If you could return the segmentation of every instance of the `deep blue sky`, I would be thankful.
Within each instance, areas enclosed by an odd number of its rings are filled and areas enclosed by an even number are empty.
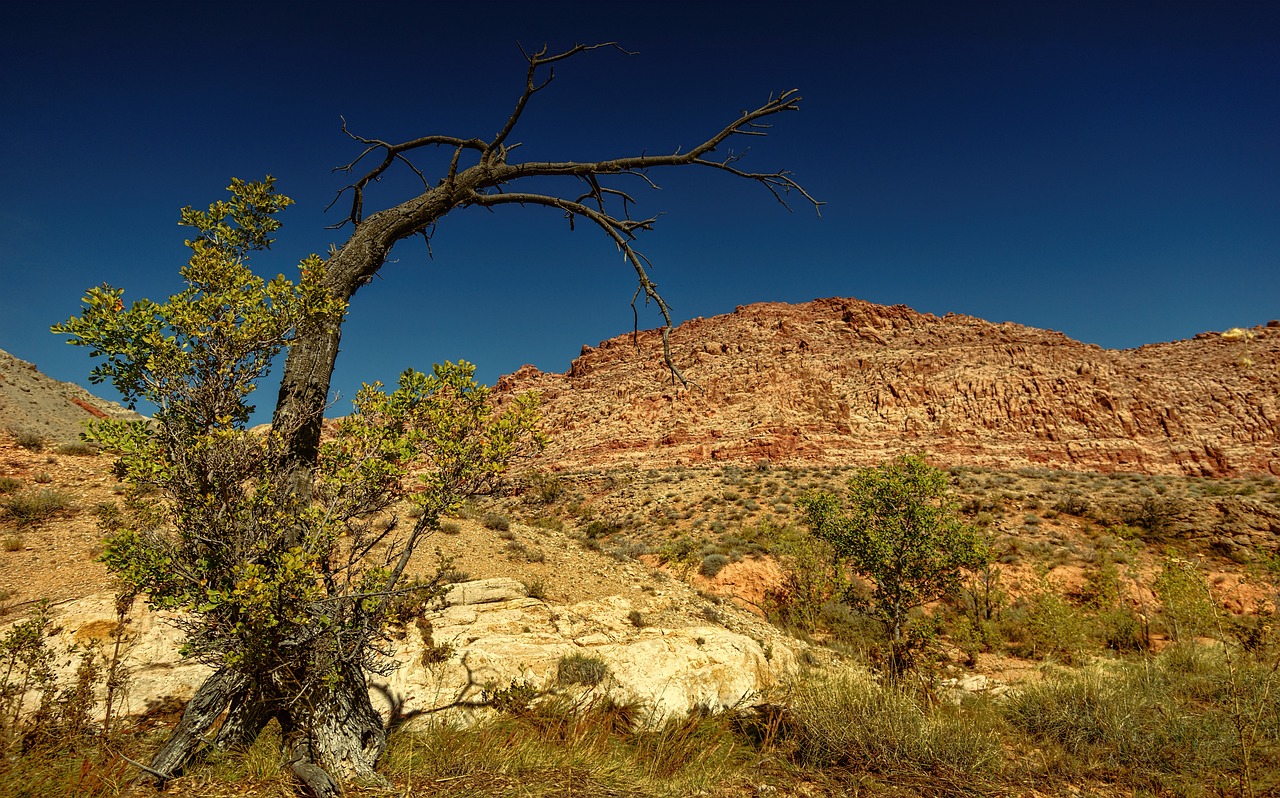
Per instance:
[[[280,190],[298,200],[273,251],[254,262],[261,274],[292,273],[298,258],[342,239],[322,211],[344,179],[329,170],[358,152],[339,129],[341,114],[357,134],[393,140],[433,133],[490,137],[501,127],[522,85],[524,65],[517,46],[617,40],[638,56],[600,50],[559,65],[555,84],[536,98],[514,136],[524,158],[580,159],[688,147],[773,91],[801,88],[803,111],[779,117],[769,139],[753,140],[745,166],[764,171],[785,167],[826,204],[821,219],[800,203],[788,214],[763,190],[712,171],[654,173],[663,191],[642,193],[640,213],[665,215],[639,245],[679,319],[729,312],[740,303],[845,296],[1061,330],[1078,339],[1118,349],[1280,318],[1280,4],[1273,1],[931,2],[767,3],[508,3],[269,4],[213,3],[34,4],[0,13],[0,143],[4,164],[0,181],[0,347],[58,378],[83,382],[91,361],[46,330],[76,311],[84,288],[106,281],[127,289],[126,299],[174,294],[185,253],[176,212],[217,199],[231,177],[278,176]],[[472,359],[487,382],[526,363],[561,372],[582,346],[630,329],[632,275],[610,243],[586,225],[574,232],[551,210],[510,208],[498,213],[469,210],[440,223],[430,260],[421,239],[402,243],[382,273],[353,303],[334,387],[349,399],[360,380],[392,380],[401,369],[444,359]],[[402,197],[406,184],[392,180],[368,193],[370,208]],[[429,156],[420,163],[434,182],[443,167]]]

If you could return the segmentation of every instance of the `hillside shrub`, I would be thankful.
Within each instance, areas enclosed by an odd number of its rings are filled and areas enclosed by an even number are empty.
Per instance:
[[[487,513],[482,516],[481,522],[483,526],[491,530],[506,532],[510,530],[510,521],[506,516],[496,513]]]
[[[11,431],[15,444],[21,448],[31,451],[36,452],[42,451],[45,444],[44,437],[39,433],[33,430],[25,429],[16,429]]]
[[[73,505],[70,496],[60,490],[44,488],[45,489],[21,491],[7,496],[0,502],[0,516],[9,519],[19,528],[36,526],[69,509]]]
[[[594,686],[601,683],[608,676],[608,667],[602,658],[580,654],[573,654],[560,658],[557,668],[557,679],[559,683],[567,685],[574,684],[588,686]]]
[[[714,553],[708,555],[703,558],[699,567],[699,573],[703,576],[709,578],[713,578],[730,563],[730,559],[727,555],[720,553]]]
[[[845,673],[805,684],[795,694],[791,708],[795,727],[796,756],[803,764],[825,768],[838,767],[884,773],[911,771],[926,773],[939,770],[955,775],[982,776],[998,772],[1002,755],[996,726],[985,716],[940,709],[928,713],[901,687],[881,685],[861,673]]]

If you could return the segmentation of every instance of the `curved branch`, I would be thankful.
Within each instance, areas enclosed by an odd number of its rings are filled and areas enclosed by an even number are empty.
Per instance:
[[[488,207],[505,204],[540,205],[562,209],[568,216],[581,215],[592,221],[613,241],[636,272],[638,284],[637,291],[632,300],[633,312],[636,299],[643,293],[646,303],[653,301],[657,306],[664,320],[662,331],[664,361],[672,376],[685,387],[689,386],[689,381],[675,363],[670,351],[669,334],[673,326],[669,306],[648,274],[645,265],[649,261],[631,246],[637,230],[651,229],[654,219],[639,221],[618,218],[597,210],[580,202],[550,195],[531,193],[506,193],[493,195],[477,195],[470,204]]]

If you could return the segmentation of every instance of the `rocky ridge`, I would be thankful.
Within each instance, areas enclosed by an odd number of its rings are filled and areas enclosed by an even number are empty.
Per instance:
[[[36,366],[0,350],[0,422],[15,431],[35,433],[52,442],[65,443],[78,440],[84,422],[96,418],[142,419],[140,415],[117,404],[97,397],[75,384],[56,380],[40,372]]]
[[[551,442],[543,461],[550,467],[572,469],[709,463],[871,464],[903,452],[925,452],[936,462],[1009,468],[1043,466],[1080,470],[1221,476],[1260,472],[1280,475],[1280,321],[1231,334],[1204,333],[1192,339],[1115,351],[1076,341],[1058,332],[952,314],[943,317],[851,299],[829,298],[802,304],[762,303],[738,307],[733,314],[689,320],[670,334],[672,357],[691,382],[687,389],[674,383],[664,365],[659,331],[622,335],[583,349],[564,374],[545,373],[529,365],[498,381],[500,393],[539,390]]]

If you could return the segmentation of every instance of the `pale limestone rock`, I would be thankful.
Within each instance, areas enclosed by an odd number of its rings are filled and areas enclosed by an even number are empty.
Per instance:
[[[461,583],[451,586],[444,596],[445,603],[451,606],[481,604],[513,600],[527,596],[528,590],[522,583],[517,580],[505,577],[494,578]]]
[[[523,587],[513,580],[495,579],[454,586],[455,602],[430,613],[406,629],[394,660],[401,666],[385,678],[371,674],[368,681],[375,704],[388,718],[394,713],[444,715],[464,721],[489,711],[480,706],[486,687],[504,688],[521,681],[542,692],[611,699],[641,705],[645,722],[655,725],[699,707],[719,710],[746,704],[793,677],[799,669],[796,653],[776,633],[769,644],[717,626],[678,628],[638,628],[628,618],[635,607],[620,595],[559,608],[525,596]],[[124,711],[135,714],[167,699],[188,700],[211,671],[206,667],[181,660],[177,654],[182,639],[169,614],[148,612],[140,601],[131,614],[121,646],[122,662],[132,676]],[[60,653],[59,666],[64,680],[72,677],[77,661],[70,651],[75,646],[95,645],[108,654],[115,622],[113,595],[101,594],[56,607],[50,646]],[[609,677],[594,687],[557,684],[559,661],[572,653],[601,658],[608,667]]]

